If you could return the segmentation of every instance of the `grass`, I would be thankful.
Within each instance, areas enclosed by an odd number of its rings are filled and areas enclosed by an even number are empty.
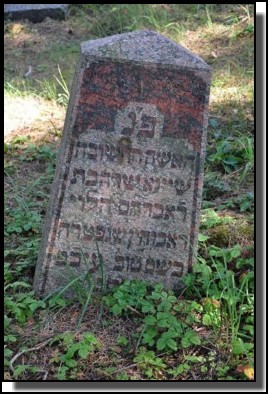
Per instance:
[[[84,5],[71,5],[69,18],[65,21],[46,20],[39,24],[5,21],[5,163],[5,242],[4,283],[5,287],[4,338],[4,380],[12,380],[250,380],[254,379],[254,262],[253,246],[254,226],[253,221],[254,205],[253,182],[254,167],[253,108],[253,42],[254,26],[252,5],[148,4]],[[81,41],[145,28],[155,30],[175,40],[203,58],[213,69],[209,115],[207,152],[198,256],[198,260],[192,271],[184,277],[185,288],[179,295],[165,290],[159,284],[154,286],[141,281],[128,281],[110,291],[95,292],[95,283],[86,274],[87,260],[84,274],[79,278],[69,268],[70,284],[45,299],[37,299],[32,288],[34,270],[39,249],[43,219],[46,212],[71,82]],[[99,261],[103,288],[105,284],[103,262]],[[76,295],[74,301],[63,296],[70,290]],[[22,77],[31,65],[34,70],[29,78]],[[85,279],[89,285],[85,292],[80,284]]]

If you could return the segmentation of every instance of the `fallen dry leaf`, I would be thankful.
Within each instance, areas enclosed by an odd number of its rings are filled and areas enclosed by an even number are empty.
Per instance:
[[[244,372],[244,373],[250,380],[254,380],[254,368],[250,367],[246,367],[243,372]]]
[[[217,300],[212,298],[206,297],[205,299],[204,297],[202,301],[203,305],[207,305],[212,304],[217,308],[221,307],[220,306],[220,302]]]
[[[250,365],[238,365],[236,369],[237,372],[241,372],[245,374],[245,375],[248,379],[253,380],[254,378],[254,368],[249,366]]]

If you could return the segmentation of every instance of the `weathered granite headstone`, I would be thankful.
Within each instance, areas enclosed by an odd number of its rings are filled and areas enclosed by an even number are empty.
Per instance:
[[[4,4],[4,12],[5,16],[13,20],[27,19],[35,23],[40,22],[47,17],[54,19],[65,19],[69,8],[69,4]]]
[[[99,265],[102,258],[108,286],[122,282],[126,278],[161,282],[167,287],[179,289],[181,276],[187,272],[193,264],[198,234],[199,213],[201,203],[202,177],[206,138],[207,111],[210,80],[210,67],[201,59],[170,40],[152,31],[137,31],[132,33],[112,36],[82,43],[80,60],[78,64],[66,120],[47,219],[35,276],[35,287],[39,294],[45,293],[68,281],[66,263],[80,274],[87,268],[97,279],[102,274]]]

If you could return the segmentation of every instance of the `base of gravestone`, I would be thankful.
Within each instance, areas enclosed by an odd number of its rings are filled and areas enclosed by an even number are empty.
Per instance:
[[[8,18],[12,20],[28,19],[30,21],[36,23],[43,21],[47,17],[54,19],[60,19],[58,20],[66,19],[69,7],[69,4],[4,4],[4,12],[5,18]]]

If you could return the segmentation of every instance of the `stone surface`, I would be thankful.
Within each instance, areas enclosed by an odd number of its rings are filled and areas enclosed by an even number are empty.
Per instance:
[[[40,22],[47,17],[54,19],[64,19],[66,18],[69,6],[68,4],[4,4],[4,12],[5,16],[13,20],[27,19],[35,23]]]
[[[100,261],[104,261],[104,271],[108,286],[118,284],[127,278],[161,282],[167,287],[175,289],[181,286],[180,277],[189,270],[194,262],[198,235],[199,214],[201,204],[202,178],[206,139],[207,111],[210,80],[210,67],[201,59],[170,40],[152,31],[138,31],[133,33],[119,35],[82,43],[80,56],[73,85],[48,213],[35,275],[35,288],[40,295],[68,282],[66,264],[78,273],[89,271],[96,279],[101,276]]]

